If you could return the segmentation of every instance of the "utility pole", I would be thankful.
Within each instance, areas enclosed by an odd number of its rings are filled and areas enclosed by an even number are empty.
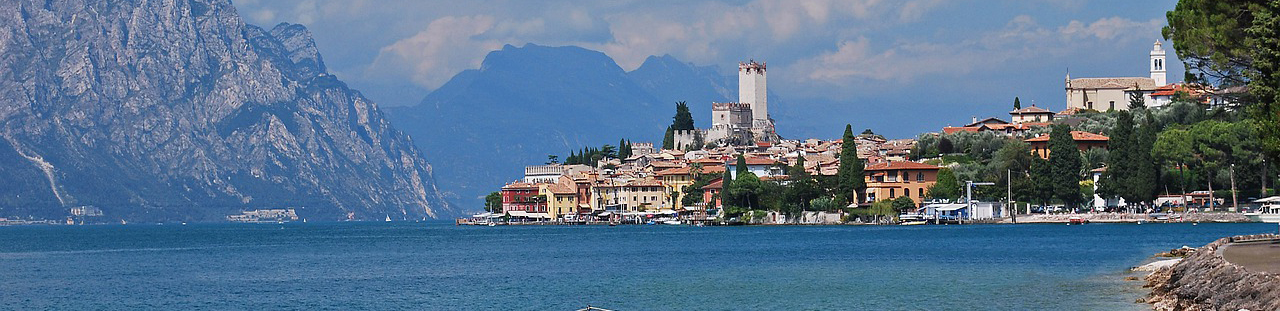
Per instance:
[[[1237,196],[1238,198],[1237,190],[1234,178],[1234,170],[1235,164],[1233,163],[1230,167],[1230,174],[1233,204],[1231,211],[1233,212],[1238,211],[1238,201]]]
[[[1007,189],[1007,199],[1009,207],[1010,215],[1012,222],[1016,224],[1016,216],[1017,214],[1016,205],[1014,205],[1014,201],[1011,194],[1011,187],[1012,183],[1011,174],[1011,169],[1007,169],[1007,175],[1006,179]]]

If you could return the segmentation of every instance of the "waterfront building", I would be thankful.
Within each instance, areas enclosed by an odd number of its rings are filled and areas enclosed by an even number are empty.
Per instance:
[[[540,185],[535,183],[517,182],[505,185],[500,191],[502,198],[502,207],[504,212],[539,213],[547,213],[547,197],[541,195]]]
[[[525,183],[549,183],[557,181],[563,174],[563,167],[559,164],[551,164],[547,165],[538,165],[526,166],[523,181]]]
[[[668,194],[676,192],[677,196],[673,198],[669,195],[665,196],[667,205],[673,208],[678,209],[685,208],[682,203],[687,191],[686,187],[690,186],[695,182],[698,175],[705,174],[721,174],[725,171],[723,166],[708,166],[704,167],[684,166],[684,167],[669,169],[657,172],[655,175],[660,179]]]
[[[1070,131],[1071,135],[1077,146],[1077,149],[1082,152],[1095,148],[1108,148],[1109,137],[1092,133],[1080,131]],[[1032,153],[1044,159],[1048,159],[1050,152],[1048,145],[1050,137],[1049,133],[1024,140],[1031,145]]]
[[[547,216],[552,219],[559,218],[565,215],[578,214],[577,190],[572,179],[566,176],[562,176],[556,183],[547,183],[539,184],[539,194],[547,200]]]
[[[937,175],[940,167],[927,164],[912,162],[883,162],[867,165],[864,169],[864,174],[867,187],[865,195],[866,202],[873,202],[881,200],[892,199],[905,196],[910,198],[917,203],[923,202],[928,188],[937,182]]]

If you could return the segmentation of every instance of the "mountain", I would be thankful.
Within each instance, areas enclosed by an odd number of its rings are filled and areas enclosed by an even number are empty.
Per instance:
[[[474,211],[483,205],[483,196],[522,176],[524,166],[545,163],[548,155],[564,156],[585,146],[616,145],[622,137],[637,142],[660,142],[665,128],[672,120],[675,101],[688,101],[700,126],[709,125],[710,103],[736,99],[736,77],[721,75],[715,66],[699,67],[670,56],[650,57],[636,70],[626,72],[604,53],[572,46],[552,47],[529,44],[521,47],[508,45],[487,55],[479,69],[463,71],[429,95],[417,106],[390,108],[393,123],[413,136],[420,149],[433,152],[441,188]]]
[[[0,85],[0,179],[7,180],[0,190],[0,216],[64,218],[70,207],[92,205],[104,210],[104,218],[137,221],[214,221],[246,209],[296,207],[303,218],[342,220],[349,214],[365,219],[438,217],[455,213],[436,190],[431,166],[406,135],[392,127],[378,107],[328,72],[309,32],[301,25],[281,24],[269,30],[244,23],[228,0],[154,1],[27,1],[0,6]]]
[[[702,116],[694,115],[699,127],[709,127],[711,103],[736,101],[738,97],[737,77],[722,74],[718,66],[699,66],[681,61],[670,55],[647,57],[640,67],[628,73],[629,77],[643,88],[662,102],[667,103],[686,101],[693,112],[705,112]]]
[[[429,95],[417,106],[390,108],[393,122],[414,137],[420,149],[433,151],[441,188],[449,191],[473,210],[482,207],[480,197],[521,176],[525,165],[545,163],[548,155],[566,156],[569,152],[589,145],[616,144],[623,137],[636,141],[652,141],[660,138],[674,111],[674,104],[659,100],[630,78],[624,70],[603,53],[572,46],[554,47],[527,44],[521,47],[508,45],[487,55],[479,69],[463,71]]]

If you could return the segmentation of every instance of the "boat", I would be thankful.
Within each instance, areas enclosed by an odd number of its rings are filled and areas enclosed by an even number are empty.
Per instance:
[[[1068,224],[1084,224],[1088,223],[1088,220],[1078,216],[1074,216],[1069,218],[1068,222],[1070,223]]]
[[[906,221],[899,224],[900,225],[906,226],[915,225],[923,225],[927,224],[927,221],[923,220],[916,220],[912,221]]]
[[[1263,203],[1263,205],[1253,212],[1244,213],[1243,215],[1252,221],[1268,223],[1280,223],[1280,196],[1273,196],[1253,201],[1256,203]]]
[[[385,222],[391,222],[391,218],[388,216],[390,215],[388,215],[385,220]]]
[[[683,224],[679,221],[675,220],[669,220],[662,222],[663,224],[670,225],[679,225]]]

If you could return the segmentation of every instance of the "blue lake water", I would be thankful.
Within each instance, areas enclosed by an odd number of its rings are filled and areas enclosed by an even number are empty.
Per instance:
[[[461,227],[446,223],[302,223],[294,224],[239,224],[0,227],[0,309],[303,309],[574,310],[590,305],[617,310],[819,310],[842,309],[887,310],[1141,310],[1149,307],[1132,302],[1146,293],[1138,282],[1122,280],[1127,268],[1140,264],[1152,254],[1185,245],[1197,247],[1224,236],[1276,231],[1276,224],[1132,224],[1048,225],[737,227],[631,226],[541,226]]]

